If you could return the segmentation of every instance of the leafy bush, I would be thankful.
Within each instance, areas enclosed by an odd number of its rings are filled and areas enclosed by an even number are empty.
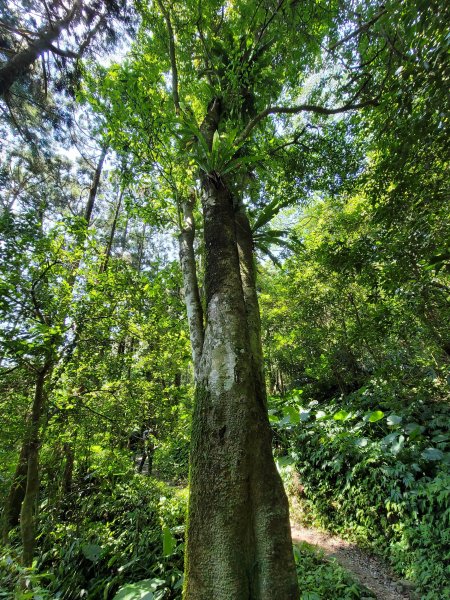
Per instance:
[[[155,453],[154,460],[154,472],[161,478],[167,481],[180,482],[186,482],[188,478],[189,452],[190,442],[188,436],[182,434],[167,440],[160,444]]]
[[[301,482],[300,493],[303,506],[309,516],[321,525],[370,546],[390,560],[396,570],[416,583],[426,600],[439,600],[450,593],[448,568],[442,551],[450,543],[450,479],[449,470],[450,454],[448,426],[450,410],[444,402],[426,405],[419,401],[386,412],[382,402],[373,405],[372,390],[367,387],[348,397],[319,406],[314,400],[302,408],[299,395],[293,392],[284,405],[274,404],[271,419],[276,429],[280,454],[291,444],[290,459],[296,462]]]

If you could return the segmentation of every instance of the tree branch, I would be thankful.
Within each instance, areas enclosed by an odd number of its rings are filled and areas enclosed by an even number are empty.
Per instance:
[[[70,50],[64,50],[57,47],[52,44],[49,44],[48,49],[49,50],[53,53],[63,58],[67,58],[76,59],[78,58],[78,54]]]
[[[356,36],[370,28],[373,24],[379,20],[387,11],[384,7],[383,9],[374,15],[374,17],[365,23],[331,46],[327,49],[331,52],[351,39]]]
[[[87,204],[85,210],[84,216],[86,223],[86,227],[89,227],[93,209],[102,172],[103,166],[104,161],[108,151],[108,146],[104,145],[102,148],[101,154],[96,168],[90,190]]]
[[[200,360],[202,355],[204,339],[204,333],[203,310],[200,298],[194,250],[195,226],[193,211],[195,200],[194,193],[191,198],[183,202],[183,222],[182,229],[179,239],[179,251],[180,261],[183,279],[184,296],[188,317],[189,330],[191,343],[194,366],[194,373],[196,380],[199,370]]]
[[[353,103],[353,100],[342,106],[335,108],[329,108],[321,106],[309,104],[304,104],[292,107],[278,106],[272,106],[263,110],[250,121],[242,133],[235,141],[235,145],[238,146],[242,144],[247,138],[251,132],[259,123],[261,121],[271,114],[298,114],[302,112],[307,112],[326,115],[332,115],[342,113],[351,110],[358,110],[370,106],[378,106],[378,101],[374,99],[359,103]]]
[[[285,0],[279,0],[279,1],[274,11],[267,20],[263,23],[261,28],[257,34],[256,37],[255,44],[255,48],[262,39],[266,31],[273,20],[274,20],[278,13],[281,9],[283,5]]]
[[[96,34],[100,28],[105,19],[106,14],[100,15],[98,22],[92,29],[88,31],[84,40],[80,45],[77,52],[70,50],[64,50],[57,47],[53,45],[54,44],[49,45],[49,50],[53,53],[64,58],[68,58],[78,60],[81,58],[92,39]]]
[[[299,141],[300,137],[305,133],[309,126],[305,126],[300,132],[296,133],[290,141],[284,143],[277,146],[269,151],[269,155],[273,155],[280,150],[281,150],[292,145],[296,145]]]
[[[30,41],[28,46],[22,51],[18,53],[0,68],[0,96],[5,96],[16,79],[22,75],[39,57],[44,52],[48,50],[53,43],[59,36],[62,30],[67,29],[81,11],[82,4],[81,0],[76,0],[73,5],[72,9],[61,19],[57,22],[39,30],[37,34],[37,39]]]
[[[156,0],[166,22],[169,39],[169,52],[171,65],[172,77],[172,93],[175,109],[177,116],[180,112],[180,106],[178,86],[178,73],[176,59],[175,48],[174,33],[169,12],[165,8],[161,0]]]

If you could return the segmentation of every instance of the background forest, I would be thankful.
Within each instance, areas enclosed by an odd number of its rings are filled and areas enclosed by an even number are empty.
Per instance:
[[[449,545],[450,541],[450,261],[448,165],[450,10],[445,3],[419,0],[309,2],[199,2],[51,1],[5,0],[0,3],[0,418],[0,505],[1,509],[0,598],[177,599],[182,593],[190,437],[195,383],[183,271],[183,241],[190,239],[200,280],[205,274],[208,245],[185,224],[192,222],[203,233],[197,180],[203,172],[224,180],[247,211],[252,234],[274,457],[291,500],[294,517],[348,538],[384,558],[400,576],[412,582],[418,599],[450,599]],[[294,551],[302,600],[367,598],[369,593],[305,546]],[[200,117],[219,88],[225,116],[208,147]],[[200,283],[199,302],[206,311],[207,293]],[[290,109],[277,111],[273,98]]]

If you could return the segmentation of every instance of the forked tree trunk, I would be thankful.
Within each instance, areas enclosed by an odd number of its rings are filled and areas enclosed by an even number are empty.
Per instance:
[[[206,259],[206,325],[202,353],[197,375],[196,399],[193,422],[190,473],[190,492],[187,540],[185,600],[298,600],[298,587],[292,550],[287,499],[272,457],[270,430],[267,415],[259,327],[259,317],[254,277],[251,233],[244,212],[237,216],[231,195],[221,180],[205,177],[203,181],[203,206]]]

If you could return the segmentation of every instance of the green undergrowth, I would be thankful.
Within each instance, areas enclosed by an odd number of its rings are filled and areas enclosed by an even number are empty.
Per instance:
[[[69,506],[57,514],[41,505],[41,528],[38,539],[37,557],[32,570],[26,572],[19,566],[18,551],[13,544],[0,559],[0,579],[2,583],[0,598],[45,600],[50,599],[73,600],[85,597],[91,600],[107,600],[113,598],[120,588],[127,584],[147,579],[151,581],[154,600],[178,598],[182,585],[184,542],[184,523],[187,499],[187,490],[168,486],[160,481],[131,472],[113,485],[107,480],[93,477],[90,488],[84,487]],[[21,579],[23,589],[19,591],[17,587]]]
[[[12,545],[0,558],[0,598],[11,600],[75,600],[83,597],[89,600],[136,600],[144,597],[148,600],[180,600],[183,582],[184,529],[188,489],[176,488],[153,478],[131,472],[115,481],[114,485],[106,478],[92,477],[89,487],[85,485],[75,494],[71,506],[60,507],[61,513],[50,511],[45,504],[40,506],[42,526],[38,538],[37,557],[32,569],[24,570],[20,565],[19,546]],[[300,600],[326,600],[332,598],[351,600],[371,597],[335,562],[326,560],[320,553],[305,543],[294,548],[301,592]]]
[[[402,407],[399,402],[395,409],[385,407],[380,395],[377,404],[373,401],[378,387],[366,387],[351,396],[326,403],[302,401],[302,393],[294,392],[282,403],[273,403],[271,419],[276,432],[278,463],[291,469],[290,491],[298,497],[305,517],[315,524],[369,547],[388,560],[397,572],[417,586],[423,600],[439,600],[450,595],[450,580],[449,557],[445,549],[450,547],[450,452],[448,427],[450,412],[448,404],[441,402],[424,403],[418,394]]]
[[[301,594],[299,600],[328,600],[332,599],[347,600],[368,600],[375,597],[358,583],[334,560],[326,559],[323,553],[305,542],[294,546],[294,552]]]
[[[300,600],[328,600],[335,598],[342,600],[369,600],[375,597],[368,590],[362,587],[356,582],[351,577],[336,561],[326,559],[322,553],[307,543],[302,543],[294,545],[294,553],[300,588]],[[171,596],[158,594],[157,587],[157,580],[147,579],[131,584],[127,584],[120,589],[114,600],[137,600],[142,597],[148,600],[162,600],[166,598],[181,598],[181,595]]]

